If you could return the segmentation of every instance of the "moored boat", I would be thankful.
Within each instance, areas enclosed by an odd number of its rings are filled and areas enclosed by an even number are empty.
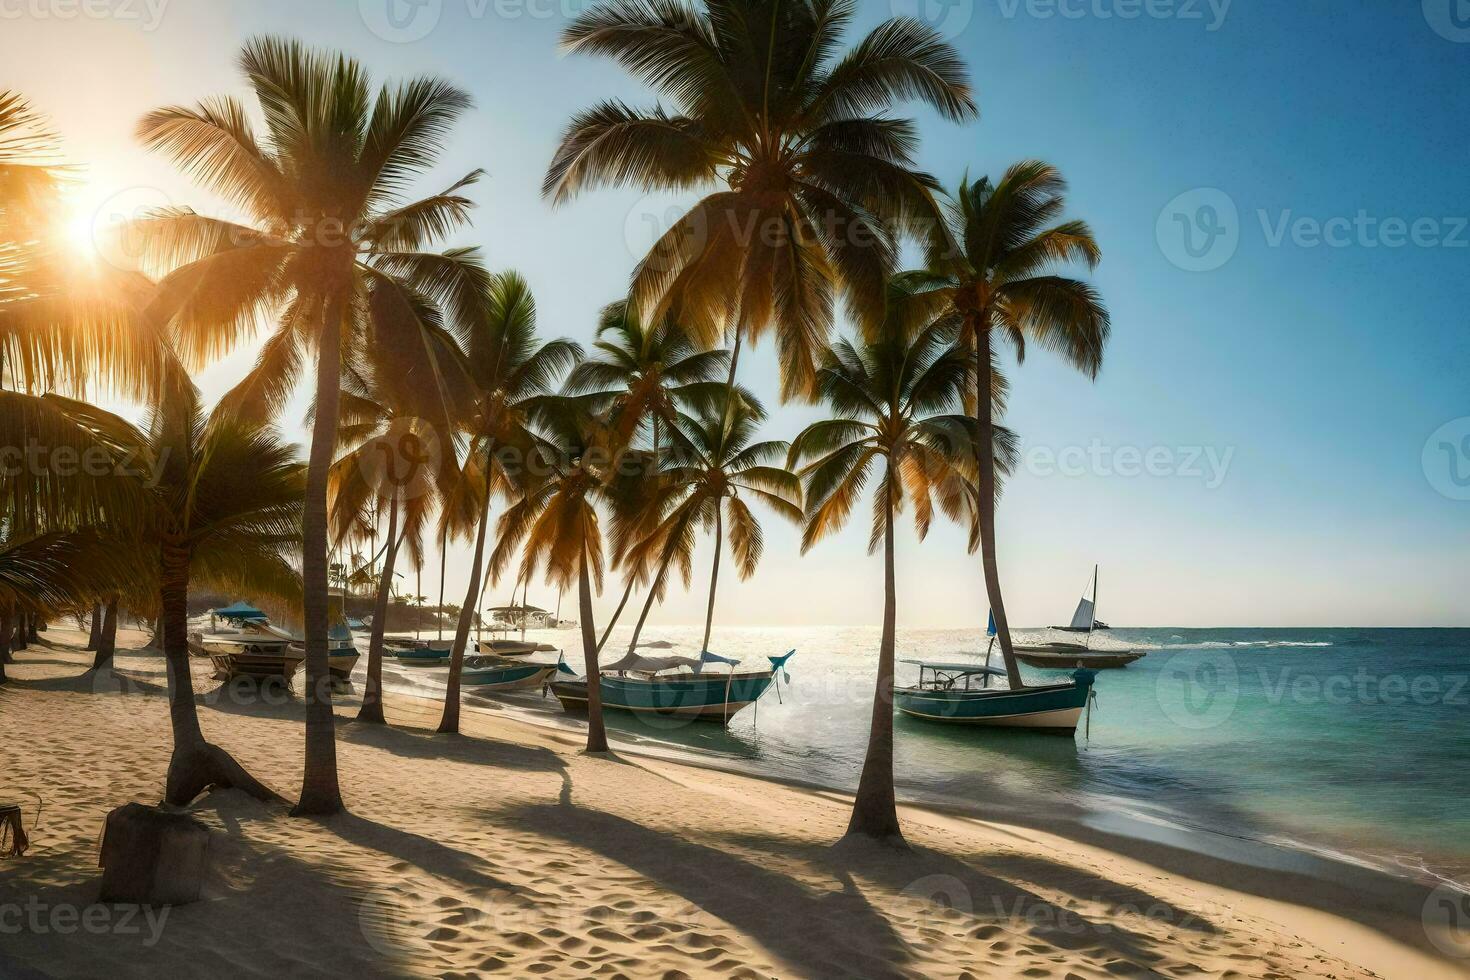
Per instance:
[[[1109,630],[1109,626],[1096,618],[1099,567],[1095,564],[1091,599],[1083,593],[1069,625],[1050,627],[1059,632],[1085,634],[1084,641],[1064,640],[1029,643],[1013,643],[1012,648],[1018,660],[1034,667],[1055,669],[1064,668],[1112,669],[1124,667],[1146,655],[1145,651],[1111,649],[1095,650],[1091,648],[1091,635],[1098,630]]]
[[[539,652],[555,652],[558,648],[550,644],[522,640],[504,639],[481,640],[477,644],[478,653],[485,656],[523,656]]]
[[[700,658],[680,657],[647,657],[632,652],[600,674],[600,696],[603,707],[640,713],[725,721],[758,700],[771,686],[776,674],[794,654],[794,650],[780,657],[768,657],[770,669],[736,672],[738,661],[705,652]],[[553,680],[551,688],[566,711],[585,711],[588,703],[588,684],[585,677]],[[726,664],[731,670],[706,672],[704,668],[713,663]]]
[[[540,688],[558,669],[559,663],[550,664],[533,662],[505,660],[493,657],[472,657],[466,659],[460,678],[461,685],[480,691],[493,691]]]
[[[385,641],[385,651],[386,655],[402,664],[410,666],[437,666],[447,664],[451,653],[451,644],[447,641],[410,640],[394,639]]]
[[[983,665],[904,660],[919,667],[919,680],[916,685],[894,688],[895,708],[906,716],[942,723],[1017,728],[1072,735],[1092,694],[1095,672],[1086,668],[1076,670],[1070,683],[1011,689],[992,686],[991,681],[1007,677],[1003,669]]]

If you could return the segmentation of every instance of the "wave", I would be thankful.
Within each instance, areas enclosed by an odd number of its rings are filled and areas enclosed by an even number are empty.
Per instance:
[[[1129,644],[1135,648],[1167,650],[1209,649],[1284,648],[1321,648],[1335,646],[1329,641],[1258,640],[1248,641],[1203,641],[1191,643],[1163,643],[1159,644],[1139,643]]]

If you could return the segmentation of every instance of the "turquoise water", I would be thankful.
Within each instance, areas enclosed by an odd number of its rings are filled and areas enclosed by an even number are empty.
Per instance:
[[[983,806],[989,801],[1061,801],[1235,835],[1343,853],[1414,873],[1452,877],[1470,870],[1470,630],[1358,629],[1117,629],[1097,636],[1094,646],[1145,649],[1149,655],[1126,669],[1101,672],[1089,732],[1072,740],[1052,735],[951,728],[899,717],[896,722],[896,782],[903,798]],[[790,683],[738,716],[728,732],[708,723],[657,722],[609,712],[609,724],[626,738],[715,758],[734,769],[848,789],[855,787],[868,733],[877,628],[717,629],[712,649],[753,662],[795,647]],[[918,629],[899,631],[899,657],[949,659],[984,656],[981,640],[967,631]],[[645,636],[675,643],[672,653],[697,651],[701,630],[665,627]],[[580,667],[575,631],[533,634],[566,647],[569,662]],[[531,695],[515,699],[525,710],[556,712],[556,702]],[[1056,679],[1060,673],[1022,668],[1033,680]],[[899,683],[912,681],[914,667],[899,664]],[[421,670],[415,680],[433,686]]]

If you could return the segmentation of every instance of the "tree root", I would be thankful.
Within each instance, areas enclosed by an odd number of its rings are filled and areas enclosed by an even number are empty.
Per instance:
[[[165,802],[175,806],[186,806],[207,790],[217,788],[237,789],[261,801],[287,803],[284,797],[267,787],[252,776],[226,751],[210,743],[201,741],[196,744],[176,747],[170,761],[166,781]]]

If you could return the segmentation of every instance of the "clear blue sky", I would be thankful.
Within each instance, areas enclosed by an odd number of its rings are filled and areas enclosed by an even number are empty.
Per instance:
[[[1470,503],[1422,455],[1431,432],[1470,414],[1470,194],[1470,29],[1449,18],[1449,0],[1291,0],[1152,0],[961,0],[946,7],[926,2],[972,66],[983,118],[960,128],[921,112],[922,164],[947,183],[1034,155],[1058,165],[1071,181],[1072,214],[1090,221],[1105,253],[1095,279],[1113,314],[1114,335],[1100,379],[1092,384],[1037,350],[1014,374],[1010,423],[1024,437],[1028,464],[1002,502],[1000,553],[1015,622],[1063,620],[1095,561],[1103,563],[1102,616],[1114,623],[1192,625],[1470,625]],[[242,90],[232,62],[241,40],[258,31],[290,34],[361,57],[381,79],[438,72],[473,92],[479,106],[457,130],[441,176],[487,167],[476,229],[464,239],[484,246],[494,266],[520,268],[537,290],[543,332],[589,340],[597,308],[620,293],[648,227],[672,201],[601,191],[554,212],[539,199],[539,183],[561,127],[574,110],[611,95],[646,103],[648,94],[609,62],[560,56],[555,38],[581,0],[430,0],[418,16],[438,17],[424,38],[397,44],[378,35],[385,0],[337,3],[158,1],[131,0],[107,20],[28,13],[5,22],[6,84],[27,92],[61,129],[70,157],[91,165],[85,208],[116,194],[210,204],[131,138],[133,122],[151,106]],[[796,534],[768,519],[766,564],[749,584],[722,575],[720,620],[751,623],[877,623],[881,564],[865,557],[862,526],[797,561]],[[977,625],[985,616],[978,570],[954,529],[938,526],[926,544],[900,539],[902,624]],[[701,555],[694,593],[671,600],[664,622],[699,620],[708,556]],[[745,380],[774,401],[775,360],[768,348],[741,363]],[[205,388],[221,391],[250,361],[246,351],[201,376]],[[781,408],[771,422],[772,437],[790,436],[813,412]],[[1153,451],[1156,475],[1119,475],[1131,450]],[[860,30],[919,0],[863,4]],[[450,589],[466,567],[454,556]]]

